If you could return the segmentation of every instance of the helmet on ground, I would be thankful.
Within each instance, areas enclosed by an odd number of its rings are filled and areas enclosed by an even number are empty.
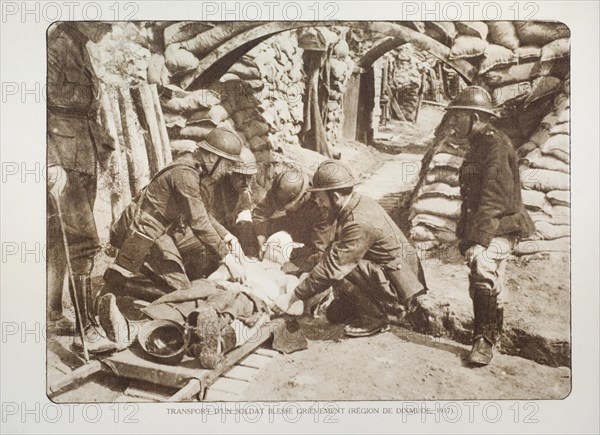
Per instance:
[[[494,116],[498,116],[493,109],[492,99],[489,93],[484,88],[477,86],[469,86],[462,90],[455,99],[450,102],[447,107],[447,110],[457,110],[457,109],[478,111],[490,114]]]
[[[272,189],[274,197],[275,205],[278,211],[284,211],[288,210],[298,203],[308,190],[310,182],[308,175],[298,168],[290,168],[278,175],[274,181]]]
[[[313,179],[313,186],[308,190],[312,192],[342,189],[352,187],[360,183],[360,181],[355,178],[350,168],[345,164],[336,160],[324,160],[319,166],[315,172]]]
[[[256,175],[258,172],[257,162],[253,152],[249,149],[247,147],[243,147],[241,151],[240,156],[241,162],[237,162],[232,168],[232,172],[247,175]]]
[[[241,162],[240,154],[244,143],[243,139],[234,131],[230,129],[222,127],[217,127],[208,134],[204,140],[198,142],[197,145],[201,148],[228,160],[239,162]]]
[[[155,362],[164,364],[175,365],[179,364],[183,358],[189,342],[189,335],[183,326],[171,320],[152,320],[142,326],[138,334],[137,338],[142,348],[150,359]]]

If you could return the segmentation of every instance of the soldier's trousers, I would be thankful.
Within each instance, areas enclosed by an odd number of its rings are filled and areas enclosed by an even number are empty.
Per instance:
[[[511,237],[494,237],[491,242],[490,245],[473,259],[468,266],[470,270],[469,281],[469,294],[473,299],[475,292],[484,292],[488,295],[493,296],[498,296],[499,301],[503,290],[506,265],[507,260],[514,247],[515,239]]]

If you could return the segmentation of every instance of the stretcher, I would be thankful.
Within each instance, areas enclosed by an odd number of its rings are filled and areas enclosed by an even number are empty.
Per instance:
[[[237,363],[251,354],[273,337],[274,321],[263,324],[247,342],[229,352],[215,369],[209,370],[202,368],[198,360],[186,355],[181,363],[175,366],[152,362],[145,358],[141,347],[137,341],[125,350],[104,356],[98,356],[82,366],[74,370],[59,381],[49,387],[49,397],[53,398],[70,387],[84,382],[96,373],[102,372],[116,377],[148,382],[160,386],[177,389],[176,393],[165,401],[172,402],[187,401],[196,399],[201,401],[205,399],[208,388]]]

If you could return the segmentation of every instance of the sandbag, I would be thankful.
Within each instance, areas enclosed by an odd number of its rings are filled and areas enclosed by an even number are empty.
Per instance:
[[[450,154],[440,152],[434,155],[430,164],[430,167],[447,166],[459,169],[462,164],[463,158]]]
[[[523,203],[527,209],[537,212],[541,212],[549,216],[551,215],[552,211],[552,204],[548,201],[544,192],[533,190],[522,190],[522,199]]]
[[[459,36],[454,40],[449,57],[450,60],[457,59],[477,57],[484,54],[488,44],[487,41],[481,39],[473,36]]]
[[[180,43],[181,47],[199,56],[202,56],[208,53],[221,44],[234,36],[260,24],[259,22],[253,21],[237,21],[233,27],[230,23],[225,23],[219,24],[210,29],[198,34],[192,38]]]
[[[517,152],[517,156],[520,158],[524,157],[532,151],[539,147],[539,146],[530,139],[530,141],[526,142],[518,148]]]
[[[544,126],[540,125],[536,131],[534,133],[529,140],[530,142],[534,143],[538,147],[542,144],[550,137],[550,133],[549,129],[545,128]]]
[[[447,184],[451,186],[459,186],[458,172],[455,168],[449,167],[436,167],[426,173],[425,178],[425,183],[434,183],[439,182]]]
[[[186,151],[192,152],[196,151],[198,148],[197,144],[195,140],[187,139],[174,139],[170,141],[170,146],[173,151],[184,152],[188,152]]]
[[[545,62],[563,58],[569,56],[570,52],[570,38],[563,38],[551,42],[542,47],[541,52],[541,56],[540,61]]]
[[[440,216],[433,215],[429,214],[418,214],[412,218],[411,223],[413,227],[418,226],[424,226],[438,230],[444,230],[454,232],[456,231],[456,221]]]
[[[534,190],[546,192],[549,192],[553,190],[569,190],[569,174],[562,172],[543,169],[531,168],[521,165],[519,169],[522,187],[528,190]]]
[[[344,79],[348,71],[348,65],[344,62],[340,60],[334,58],[329,61],[331,62],[330,63],[331,71],[334,77],[338,79]]]
[[[236,112],[231,116],[236,126],[242,129],[247,126],[249,122],[260,117],[260,116],[256,108],[251,108]]]
[[[527,62],[535,61],[541,58],[541,48],[533,46],[524,46],[516,49],[515,51],[515,55],[518,59],[520,63]]]
[[[251,138],[250,138],[248,142],[251,150],[255,152],[263,151],[271,149],[271,145],[269,140],[267,137],[263,136],[255,136]]]
[[[416,226],[411,228],[410,233],[410,238],[415,241],[433,241],[437,240],[437,238],[430,229],[423,226]]]
[[[425,21],[425,34],[431,37],[439,42],[448,46],[452,45],[457,35],[457,33],[454,22],[450,21]]]
[[[570,237],[562,237],[562,238],[551,240],[522,241],[516,244],[513,253],[516,255],[529,255],[541,252],[570,252]]]
[[[515,64],[518,59],[511,50],[503,46],[494,44],[490,44],[486,47],[484,55],[485,57],[481,63],[479,69],[479,74],[483,74],[490,70],[504,66]]]
[[[215,26],[207,22],[191,21],[182,21],[170,25],[164,29],[164,37],[165,45],[182,42],[188,40],[205,31],[210,29]]]
[[[556,135],[560,134],[565,135],[570,135],[570,127],[569,123],[560,123],[562,124],[557,124],[551,127],[549,131],[550,136],[551,135]]]
[[[336,58],[341,60],[345,60],[349,54],[350,50],[348,44],[345,39],[341,39],[334,47],[334,54]]]
[[[562,38],[566,38],[570,36],[570,32],[568,27],[562,23],[556,22],[524,21],[515,21],[514,25],[521,44],[522,45],[531,45],[541,47],[555,40]]]
[[[188,124],[194,124],[206,121],[212,121],[215,126],[219,124],[228,118],[229,118],[229,114],[222,105],[215,105],[208,110],[202,110],[192,113],[188,119]]]
[[[486,40],[488,35],[488,28],[487,24],[481,21],[461,21],[454,24],[459,35],[471,36]]]
[[[489,40],[494,44],[500,45],[514,51],[519,47],[520,43],[513,22],[509,21],[488,21],[486,22],[489,32]]]
[[[570,225],[570,209],[568,206],[556,205],[552,207],[552,220],[555,224],[560,225]]]
[[[549,114],[541,121],[541,125],[548,129],[549,129],[558,124],[564,123],[568,123],[570,120],[570,109],[565,109],[560,111],[555,111]]]
[[[492,96],[492,101],[495,106],[501,105],[510,100],[531,92],[531,81],[524,81],[522,82],[514,83],[499,87],[493,89]]]
[[[563,92],[562,92],[556,96],[554,102],[555,110],[557,111],[561,111],[570,108],[570,100],[568,95]],[[561,87],[561,92],[562,90],[562,85]]]
[[[203,124],[198,124],[191,126],[187,126],[180,130],[179,136],[183,138],[187,138],[198,141],[202,140],[216,127],[208,123],[201,123]]]
[[[188,119],[180,114],[165,111],[163,114],[165,122],[165,126],[168,128],[171,128],[176,126],[181,128],[185,127],[187,120]]]
[[[232,80],[240,80],[240,77],[232,73],[225,73],[219,80],[219,81],[224,82]]]
[[[193,92],[183,97],[177,97],[170,100],[165,104],[165,108],[171,111],[179,113],[196,111],[203,109],[209,109],[213,106],[221,103],[221,100],[218,94],[209,90],[202,89]]]
[[[456,186],[451,186],[447,184],[438,182],[439,183],[426,184],[422,185],[418,192],[418,198],[433,197],[445,197],[455,199],[461,199],[460,189]]]
[[[425,214],[430,214],[454,219],[458,219],[460,215],[461,201],[456,199],[452,199],[440,197],[435,198],[420,198],[412,204],[412,210],[415,216],[420,213]]]
[[[551,191],[546,194],[546,196],[550,204],[560,206],[570,206],[570,192],[565,190],[554,190],[556,191]]]
[[[237,75],[241,79],[247,80],[260,79],[261,77],[261,73],[257,67],[251,67],[243,64],[239,62],[237,62],[226,72]]]
[[[570,226],[562,224],[553,224],[549,222],[535,222],[535,236],[540,238],[544,240],[553,240],[561,238],[570,236]]]
[[[549,137],[544,143],[540,145],[540,149],[542,153],[552,156],[568,164],[570,159],[570,137],[565,134],[558,134]]]
[[[569,173],[570,171],[569,165],[563,161],[556,158],[550,155],[546,155],[538,148],[529,153],[526,157],[521,159],[519,163],[531,168],[547,169],[560,172]]]
[[[507,67],[503,67],[491,70],[485,73],[482,77],[485,83],[489,86],[493,88],[514,83],[517,83],[531,80],[541,75],[541,69],[539,64],[535,62],[528,62],[528,63],[513,65]]]
[[[262,136],[266,135],[269,131],[269,126],[264,122],[259,120],[253,119],[255,120],[250,121],[247,126],[243,130],[244,135],[248,140],[256,136]]]
[[[532,92],[528,95],[524,102],[524,106],[525,108],[536,101],[540,99],[557,93],[561,90],[562,86],[560,79],[550,76],[545,76],[535,80]]]
[[[195,69],[199,65],[200,61],[194,54],[180,47],[179,44],[172,44],[166,47],[165,54],[166,65],[170,72],[190,71]]]
[[[168,84],[168,75],[167,78],[167,83],[165,83],[165,78],[163,74],[163,69],[165,66],[165,60],[163,56],[155,53],[151,57],[147,69],[147,80],[149,84],[158,84],[156,85]]]

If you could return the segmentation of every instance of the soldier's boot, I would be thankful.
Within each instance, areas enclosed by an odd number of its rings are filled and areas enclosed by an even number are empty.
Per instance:
[[[90,277],[87,275],[76,275],[74,278],[75,284],[75,288],[70,288],[71,296],[75,310],[77,321],[77,328],[81,327],[83,331],[83,340],[85,340],[87,349],[89,353],[101,353],[115,350],[115,344],[109,340],[104,332],[99,326],[95,326],[91,320],[92,315],[93,300]],[[78,350],[83,350],[83,345],[80,333],[76,334],[73,340],[73,347]],[[77,301],[79,311],[75,305],[75,297]]]
[[[475,291],[473,296],[474,318],[474,327],[473,346],[467,358],[468,364],[474,366],[484,366],[489,364],[493,357],[493,349],[496,343],[498,336],[498,327],[499,309],[497,303],[497,296],[492,296],[489,292],[483,291]]]
[[[192,352],[199,361],[202,367],[213,370],[223,359],[224,355],[236,346],[236,334],[234,329],[225,321],[219,315],[213,307],[208,306],[202,309],[192,312],[188,317],[189,326],[193,328],[199,341],[198,345],[192,348]]]
[[[128,319],[123,315],[118,306],[115,295],[109,293],[99,297],[98,308],[98,312],[99,322],[102,328],[105,332],[108,339],[115,343],[119,350],[124,349],[131,345],[136,338],[141,326],[146,321],[133,321]]]
[[[344,295],[354,302],[355,312],[356,316],[344,327],[344,334],[351,337],[361,337],[368,336],[389,330],[389,324],[387,315],[382,306],[367,293],[367,291],[352,284],[346,287]]]

